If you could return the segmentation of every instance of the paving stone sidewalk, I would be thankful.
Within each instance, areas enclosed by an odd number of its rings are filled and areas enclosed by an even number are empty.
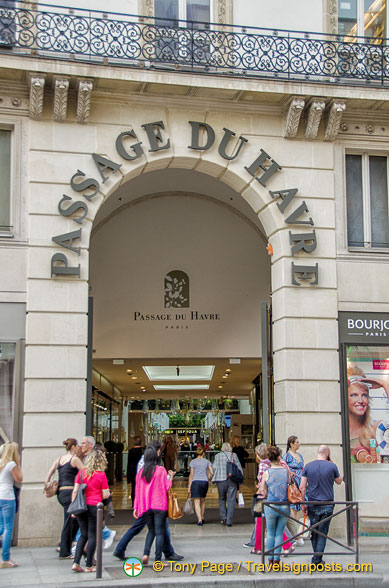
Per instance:
[[[353,587],[370,588],[389,587],[389,537],[360,537],[360,564],[372,563],[373,572],[363,573],[330,572],[298,573],[295,566],[294,571],[261,572],[252,565],[261,563],[260,557],[253,555],[243,545],[248,539],[251,529],[249,525],[235,525],[231,528],[223,528],[215,524],[206,525],[202,528],[194,525],[177,525],[171,524],[173,545],[185,558],[175,569],[170,566],[158,573],[149,566],[136,578],[127,577],[123,571],[123,563],[113,558],[112,550],[103,553],[103,577],[97,581],[94,574],[71,572],[71,561],[59,560],[54,547],[12,548],[12,557],[20,566],[14,569],[0,569],[0,588],[23,588],[39,586],[50,588],[74,588],[134,586],[195,587],[207,588],[224,585],[235,588],[262,587],[271,588],[283,585],[288,588],[311,586],[331,588]],[[284,566],[309,563],[310,556],[297,554],[309,550],[310,542],[306,541],[305,547],[296,548],[295,554],[281,560]],[[126,556],[142,557],[145,531],[130,543]],[[343,568],[355,561],[354,556],[337,554],[325,558],[327,563],[342,564]],[[223,574],[223,568],[200,567],[203,560],[212,564],[233,563],[233,571],[227,571]],[[124,531],[125,527],[118,529],[118,536]],[[336,551],[337,549],[329,548],[327,542],[327,551]],[[183,568],[182,563],[192,564]]]

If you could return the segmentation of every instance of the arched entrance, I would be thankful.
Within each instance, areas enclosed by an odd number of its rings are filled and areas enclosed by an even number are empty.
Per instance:
[[[90,242],[90,292],[94,304],[91,431],[100,443],[111,441],[123,443],[125,472],[127,448],[132,446],[134,436],[140,435],[143,444],[155,437],[161,438],[167,433],[174,434],[177,442],[208,443],[211,447],[209,457],[235,434],[240,437],[249,454],[247,469],[248,478],[254,478],[254,446],[263,433],[260,409],[261,339],[261,303],[270,301],[270,261],[266,250],[267,238],[257,215],[238,193],[215,178],[198,171],[170,168],[142,174],[119,187],[100,209],[95,219]],[[184,477],[187,472],[188,458],[183,453],[177,465]],[[120,482],[121,474],[116,467],[116,477]]]

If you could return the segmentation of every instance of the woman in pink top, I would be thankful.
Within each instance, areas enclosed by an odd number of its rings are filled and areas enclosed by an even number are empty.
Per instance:
[[[156,545],[155,560],[161,560],[165,534],[165,527],[168,507],[167,492],[172,484],[172,479],[176,472],[170,470],[167,474],[165,467],[158,465],[160,461],[158,454],[154,448],[149,447],[145,450],[144,457],[144,467],[140,469],[136,477],[134,509],[133,514],[136,519],[144,515],[148,528],[148,532],[145,543],[142,563],[147,564],[153,540],[156,536]]]
[[[93,572],[97,570],[93,565],[93,558],[96,546],[97,505],[104,499],[109,497],[109,490],[107,478],[105,472],[107,465],[107,461],[103,452],[99,450],[92,450],[88,456],[86,462],[86,468],[77,474],[73,491],[72,500],[75,498],[81,484],[86,484],[85,493],[86,502],[88,510],[84,513],[77,515],[77,519],[80,529],[81,535],[77,543],[74,561],[72,568],[74,572]],[[85,571],[80,565],[81,557],[87,542],[87,549],[86,564]]]

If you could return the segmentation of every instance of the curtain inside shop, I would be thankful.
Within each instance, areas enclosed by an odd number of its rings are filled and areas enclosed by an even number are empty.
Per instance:
[[[13,401],[14,379],[15,358],[16,344],[12,343],[0,343],[0,444],[12,439],[12,417]]]

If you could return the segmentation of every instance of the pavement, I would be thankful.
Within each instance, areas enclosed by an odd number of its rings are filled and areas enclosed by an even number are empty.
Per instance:
[[[324,560],[332,566],[330,572],[298,573],[298,565],[310,563],[310,541],[306,539],[304,547],[297,547],[292,555],[281,559],[284,568],[289,565],[289,571],[261,571],[252,564],[261,564],[261,557],[250,554],[250,550],[242,546],[249,539],[252,527],[247,524],[237,524],[230,528],[223,527],[219,524],[205,524],[202,528],[192,524],[175,524],[171,522],[172,541],[176,551],[186,557],[183,561],[164,568],[162,572],[153,571],[152,565],[145,567],[138,577],[127,577],[123,570],[123,563],[113,558],[113,548],[103,553],[103,578],[96,580],[95,574],[75,573],[71,570],[72,561],[59,560],[55,547],[12,548],[10,557],[20,565],[13,569],[0,569],[0,588],[23,588],[39,586],[50,588],[73,588],[137,586],[148,587],[152,586],[186,588],[225,586],[233,588],[275,588],[283,585],[288,588],[315,586],[315,588],[341,588],[345,587],[376,588],[389,588],[389,537],[360,537],[359,564],[372,564],[372,572],[345,572],[346,564],[354,564],[355,556],[348,554],[342,555],[338,546],[333,547],[327,541],[327,553],[336,551],[336,555],[326,555]],[[126,556],[141,558],[146,531],[142,531],[128,546]],[[117,540],[127,528],[123,526],[114,528],[118,531]],[[231,569],[218,565],[232,563]]]

